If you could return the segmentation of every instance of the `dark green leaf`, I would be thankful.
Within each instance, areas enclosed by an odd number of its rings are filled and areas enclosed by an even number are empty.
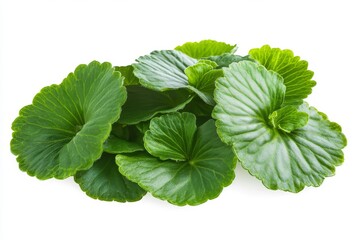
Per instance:
[[[210,199],[214,199],[221,193],[222,189],[230,184],[234,177],[234,170],[236,161],[230,148],[221,142],[216,133],[213,119],[199,127],[195,135],[193,144],[188,161],[163,161],[144,152],[125,155],[117,155],[116,159],[120,172],[126,176],[131,180],[138,183],[141,187],[150,192],[156,197],[177,205],[197,205],[205,202]]]
[[[187,103],[191,101],[192,98],[186,89],[182,89],[166,91],[162,92],[155,91],[145,88],[141,86],[127,86],[127,93],[128,95],[126,103],[124,104],[122,113],[119,122],[123,124],[136,124],[140,122],[149,120],[157,114],[161,113],[165,113],[174,112],[184,108]]]
[[[53,85],[43,88],[35,97],[32,104],[21,109],[19,116],[13,123],[13,138],[11,142],[11,150],[17,157],[20,169],[40,179],[57,178],[62,179],[73,175],[78,171],[90,168],[95,160],[101,156],[103,143],[109,135],[111,128],[111,124],[119,118],[121,109],[126,99],[126,89],[122,86],[123,82],[119,72],[115,72],[109,63],[101,64],[95,61],[87,65],[79,65],[74,72],[69,74],[60,85]]]
[[[115,155],[104,153],[100,159],[95,162],[93,166],[89,169],[85,171],[80,171],[75,174],[74,179],[80,186],[83,191],[89,196],[93,198],[107,201],[132,202],[140,200],[146,193],[146,191],[139,187],[137,184],[130,181],[119,172],[117,166],[115,162]]]
[[[135,142],[119,138],[113,135],[110,135],[108,139],[105,142],[103,146],[103,151],[109,153],[115,154],[122,153],[129,153],[144,150],[144,146],[140,143],[139,142]]]

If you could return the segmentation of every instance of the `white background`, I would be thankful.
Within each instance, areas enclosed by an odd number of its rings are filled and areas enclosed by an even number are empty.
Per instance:
[[[153,0],[129,1],[23,0],[2,0],[0,8],[0,57],[0,110],[0,240],[22,239],[51,240],[66,239],[290,239],[360,239],[359,157],[360,153],[359,108],[360,99],[359,82],[359,31],[360,15],[357,0],[325,1],[261,1],[257,0],[239,1],[195,1],[159,1]],[[17,116],[20,108],[31,103],[33,97],[42,87],[59,82],[80,63],[88,63],[93,60],[108,61],[116,65],[130,64],[138,57],[156,49],[169,49],[188,41],[198,41],[204,39],[213,39],[239,45],[238,53],[245,55],[249,49],[268,44],[274,47],[289,48],[302,58],[309,61],[309,68],[314,71],[317,84],[307,102],[328,114],[330,119],[341,124],[348,139],[348,145],[345,149],[345,163],[337,169],[336,176],[326,179],[320,188],[308,188],[298,194],[267,190],[260,182],[239,167],[236,171],[237,176],[232,185],[224,189],[220,197],[197,207],[177,207],[156,199],[149,194],[141,201],[134,203],[101,202],[87,197],[70,178],[64,181],[52,180],[40,181],[19,170],[15,157],[10,153],[11,123]]]

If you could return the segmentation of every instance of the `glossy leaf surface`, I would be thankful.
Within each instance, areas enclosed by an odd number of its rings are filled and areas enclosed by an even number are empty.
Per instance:
[[[216,106],[212,115],[217,120],[216,124],[218,133],[221,139],[232,146],[233,150],[244,168],[262,181],[265,186],[271,189],[280,189],[293,192],[301,191],[306,186],[319,186],[325,177],[332,176],[336,167],[343,162],[343,153],[341,149],[346,145],[346,140],[338,125],[329,121],[324,115],[304,103],[296,111],[305,113],[309,116],[307,124],[288,133],[273,127],[270,122],[269,115],[281,108],[285,94],[285,88],[281,76],[252,62],[233,63],[229,68],[224,69],[224,78],[219,79],[216,86],[215,95]]]
[[[53,85],[43,88],[35,97],[32,104],[21,109],[19,116],[13,123],[13,138],[11,142],[11,150],[17,157],[20,169],[40,179],[57,178],[62,179],[74,175],[77,171],[90,168],[95,160],[101,156],[103,143],[109,135],[111,128],[111,124],[119,118],[121,109],[126,99],[126,92],[123,86],[123,80],[119,72],[115,72],[109,63],[99,63],[95,61],[87,65],[79,65],[74,72],[69,74],[60,85]]]
[[[198,205],[210,199],[214,199],[219,195],[223,188],[231,183],[234,177],[234,169],[236,164],[236,160],[230,148],[221,142],[216,133],[214,121],[210,120],[199,127],[195,134],[192,147],[187,154],[190,157],[185,161],[164,161],[145,152],[140,152],[132,154],[126,154],[117,155],[116,159],[120,172],[146,190],[150,192],[156,197],[177,205]],[[173,135],[181,134],[174,130]]]

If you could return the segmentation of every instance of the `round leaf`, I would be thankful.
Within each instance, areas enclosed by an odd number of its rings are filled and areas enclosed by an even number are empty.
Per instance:
[[[62,179],[74,175],[77,171],[90,168],[95,160],[101,156],[103,143],[107,138],[111,129],[111,124],[119,118],[121,107],[126,99],[126,89],[122,86],[123,82],[119,72],[115,72],[109,63],[101,64],[95,61],[87,65],[80,65],[59,85],[53,85],[43,88],[35,97],[32,104],[21,109],[19,116],[13,123],[13,138],[11,142],[11,150],[17,157],[20,169],[40,179],[57,178]]]
[[[132,202],[140,200],[146,193],[144,190],[135,183],[131,182],[118,171],[118,168],[115,162],[115,155],[103,153],[102,157],[94,163],[94,165],[89,169],[84,171],[80,171],[75,174],[74,179],[80,186],[83,191],[89,196],[96,199],[107,201]]]
[[[333,175],[336,166],[341,164],[343,160],[343,153],[341,149],[346,145],[346,140],[338,125],[327,120],[324,114],[320,114],[313,108],[309,107],[305,104],[298,107],[297,111],[308,114],[308,121],[306,125],[302,123],[298,125],[289,127],[291,131],[284,131],[273,126],[269,117],[273,112],[279,109],[282,104],[285,93],[285,88],[279,75],[251,62],[242,62],[233,64],[228,68],[224,69],[224,77],[218,80],[215,92],[215,100],[217,104],[214,109],[213,116],[216,120],[218,133],[222,140],[230,144],[244,168],[262,181],[265,186],[271,189],[280,189],[293,192],[301,191],[306,186],[319,186],[325,177]],[[291,123],[293,115],[283,123]],[[287,111],[292,115],[292,111]]]
[[[203,40],[199,42],[188,42],[180,46],[177,46],[175,49],[182,52],[191,57],[197,59],[213,56],[221,55],[225,53],[234,53],[237,49],[236,45],[232,45],[212,40]]]
[[[303,101],[312,91],[312,87],[316,85],[315,81],[311,80],[314,74],[313,72],[307,69],[308,65],[307,61],[301,60],[299,56],[294,56],[294,53],[290,50],[282,50],[278,48],[272,48],[268,45],[264,45],[263,47],[255,49],[249,51],[250,56],[268,69],[276,72],[281,75],[284,80],[284,83],[286,87],[286,92],[284,101],[283,105],[300,105]]]
[[[162,160],[166,160],[171,159],[181,161],[189,160],[193,142],[193,139],[197,128],[196,125],[196,118],[194,114],[183,112],[185,113],[176,113],[164,115],[160,117],[152,119],[150,123],[150,130],[145,133],[144,140],[144,144],[147,151],[154,156],[158,157]]]
[[[188,67],[196,63],[197,61],[178,51],[174,50],[164,50],[160,51],[155,51],[148,55],[143,56],[136,60],[138,63],[133,65],[134,67],[134,72],[135,76],[139,78],[140,83],[147,88],[159,91],[163,91],[172,89],[185,88],[188,84],[188,79],[184,71]]]
[[[156,197],[168,201],[173,204],[178,205],[198,205],[216,197],[221,193],[222,189],[230,184],[234,178],[234,170],[236,161],[230,148],[221,142],[216,133],[213,119],[199,127],[194,138],[194,142],[190,157],[187,161],[163,161],[146,153],[140,152],[126,155],[122,154],[116,156],[116,162],[119,167],[120,172],[132,181],[138,183],[141,187],[150,192]]]

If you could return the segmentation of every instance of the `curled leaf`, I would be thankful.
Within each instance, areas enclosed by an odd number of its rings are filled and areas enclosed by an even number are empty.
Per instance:
[[[62,179],[71,176],[80,170],[88,169],[101,155],[103,149],[102,145],[109,135],[113,123],[119,118],[122,106],[126,99],[126,93],[120,73],[115,71],[109,63],[99,63],[95,61],[87,65],[79,65],[74,72],[69,74],[60,85],[53,85],[43,88],[35,97],[32,104],[21,109],[19,116],[12,124],[13,136],[11,143],[11,150],[17,157],[20,169],[40,179],[57,178]]]

